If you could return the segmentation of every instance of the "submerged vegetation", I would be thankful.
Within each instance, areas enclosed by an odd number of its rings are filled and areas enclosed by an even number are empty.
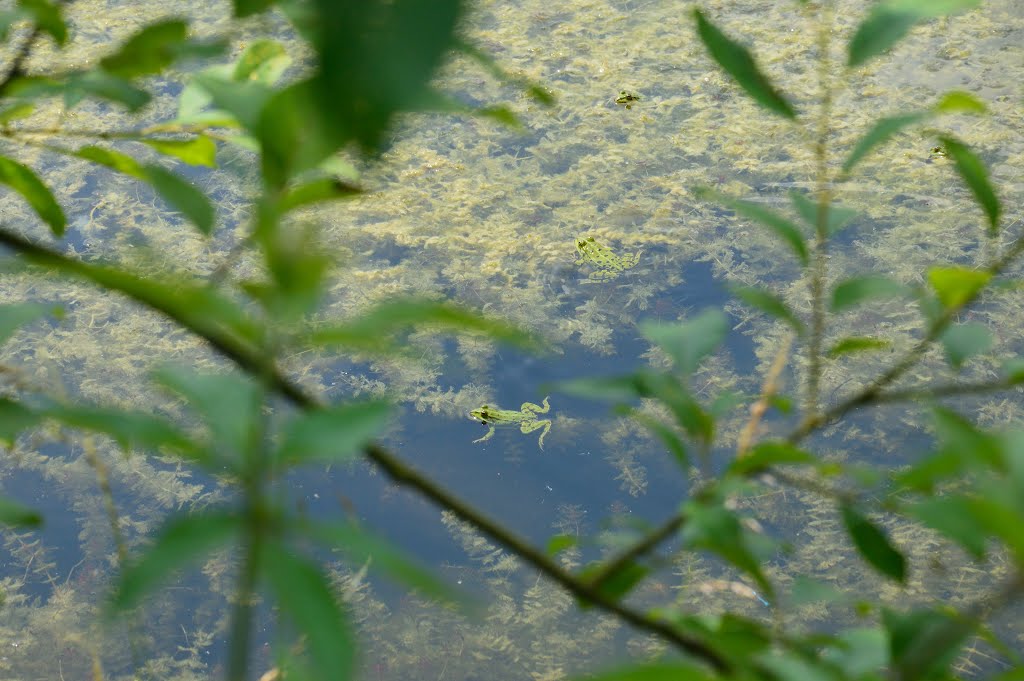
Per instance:
[[[606,678],[929,679],[1021,674],[1024,573],[1024,441],[1021,437],[1020,192],[1024,160],[1019,7],[963,1],[701,3],[701,10],[655,2],[549,4],[431,0],[236,0],[230,5],[119,5],[18,0],[4,16],[0,98],[3,268],[0,517],[0,676],[31,679],[366,678],[559,679],[630,661]],[[596,411],[579,397],[613,402],[613,412]]]

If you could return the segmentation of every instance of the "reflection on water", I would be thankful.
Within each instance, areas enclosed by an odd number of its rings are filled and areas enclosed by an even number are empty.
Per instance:
[[[437,295],[513,320],[550,340],[548,353],[532,357],[474,338],[444,339],[420,332],[408,337],[412,358],[349,359],[298,352],[284,363],[307,387],[333,398],[390,394],[402,413],[384,442],[410,463],[541,546],[557,532],[581,537],[581,544],[558,557],[572,567],[603,556],[676,509],[700,474],[681,470],[648,433],[599,404],[560,394],[550,386],[562,380],[668,365],[636,331],[639,319],[679,320],[724,304],[735,331],[694,379],[695,390],[708,401],[725,390],[752,397],[786,331],[729,298],[725,284],[767,286],[804,313],[809,296],[797,262],[772,236],[694,194],[697,184],[789,212],[789,193],[809,188],[811,159],[790,127],[760,114],[705,58],[680,7],[658,2],[577,2],[561,9],[526,0],[477,3],[472,36],[507,66],[550,84],[560,103],[542,111],[461,61],[446,70],[445,83],[468,102],[511,101],[526,129],[517,133],[488,121],[424,115],[406,118],[382,164],[366,170],[366,197],[309,212],[337,257],[323,317],[348,316],[395,294]],[[372,566],[337,564],[334,576],[362,629],[366,678],[557,679],[615,654],[654,654],[660,645],[631,635],[600,614],[577,612],[571,599],[465,527],[360,464],[298,473],[281,484],[281,495],[314,517],[351,516],[403,546],[477,598],[475,616],[442,610],[373,579]],[[130,667],[125,627],[103,630],[95,612],[117,563],[112,533],[79,439],[52,445],[53,431],[19,443],[3,467],[4,492],[45,510],[49,525],[42,534],[5,534],[0,580],[6,620],[0,620],[0,671],[25,678],[83,678],[96,655],[110,671]],[[878,582],[851,550],[832,505],[808,492],[765,485],[736,500],[765,538],[766,569],[784,600],[769,609],[735,573],[715,561],[666,547],[650,580],[632,596],[639,603],[710,613],[726,610],[829,630],[855,622],[849,601],[786,602],[797,576],[808,575],[845,592],[909,604],[936,598],[960,606],[1010,567],[1000,555],[980,567],[921,528],[887,520],[886,529],[918,568],[905,590]],[[992,7],[920,28],[894,59],[859,72],[836,99],[833,145],[847,150],[877,114],[922,107],[951,85],[979,92],[991,107],[990,116],[948,124],[983,153],[1012,212],[1023,185],[1022,95],[1020,9]],[[147,380],[151,369],[171,359],[214,371],[223,365],[207,349],[155,316],[82,286],[11,276],[4,278],[5,300],[39,299],[65,304],[67,319],[48,328],[34,327],[5,348],[4,362],[21,368],[27,381],[57,390],[57,379],[38,367],[54,365],[71,396],[189,417]],[[834,277],[874,270],[916,284],[931,261],[973,264],[980,256],[978,223],[966,191],[930,153],[931,140],[911,133],[884,146],[838,194],[838,202],[858,212],[830,253]],[[158,272],[152,252],[197,275],[223,270],[230,285],[257,275],[259,263],[227,254],[245,234],[252,176],[243,170],[253,160],[227,148],[220,157],[234,170],[195,177],[217,200],[222,227],[213,243],[196,235],[130,182],[55,159],[51,170],[74,227],[68,246],[87,257],[116,256]],[[216,556],[159,595],[136,631],[151,675],[169,679],[207,678],[220,659],[233,580],[229,554]],[[220,485],[170,461],[123,455],[100,440],[127,545],[135,550],[167,514],[213,503],[225,495]],[[814,93],[812,33],[788,3],[752,2],[712,10],[727,27],[749,39],[784,90]],[[864,414],[812,443],[828,459],[901,465],[929,443],[928,423],[916,409]],[[486,402],[509,408],[550,395],[552,429],[541,452],[535,433],[500,428],[487,442],[467,413]],[[902,350],[916,339],[920,313],[900,302],[846,314],[832,337],[869,329]],[[577,266],[576,240],[590,236],[618,256],[640,252],[636,264],[591,282],[592,265]],[[838,398],[878,366],[879,356],[831,361],[823,377],[823,394]],[[996,300],[979,315],[998,329],[999,353],[1019,352],[1024,330],[1011,301]],[[987,397],[970,403],[989,427],[1019,422],[1021,404]],[[726,464],[746,416],[741,405],[723,419],[711,470]],[[962,661],[964,675],[998,667],[978,647]],[[31,224],[26,207],[4,194],[5,220]],[[839,31],[850,31],[863,8],[848,2]],[[172,88],[153,107],[156,117],[173,115]],[[785,387],[794,396],[803,369],[794,362]],[[623,89],[641,96],[628,110],[614,102]],[[941,374],[941,357],[925,366]],[[780,41],[775,26],[793,26]]]

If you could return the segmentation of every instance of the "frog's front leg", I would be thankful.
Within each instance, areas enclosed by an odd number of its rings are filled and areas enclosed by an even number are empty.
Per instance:
[[[495,431],[495,425],[489,425],[489,429],[486,435],[481,438],[473,441],[473,443],[477,443],[485,441],[490,439],[494,435]]]
[[[534,403],[524,402],[521,406],[521,413],[527,414],[528,413],[548,413],[550,408],[549,401],[549,396],[546,396],[542,403],[543,407]]]
[[[521,425],[521,432],[525,434],[530,433],[540,428],[544,428],[538,440],[539,447],[543,450],[543,441],[547,433],[550,431],[552,424],[551,420],[545,419],[546,420],[524,421]],[[538,405],[532,405],[536,407]]]
[[[642,250],[630,255],[626,256],[624,259],[624,263],[626,268],[631,268],[635,266],[639,261],[641,255],[643,251]]]

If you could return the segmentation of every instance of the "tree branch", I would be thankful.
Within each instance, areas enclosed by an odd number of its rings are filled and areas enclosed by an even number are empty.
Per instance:
[[[732,668],[728,660],[702,641],[678,631],[670,622],[648,616],[617,601],[563,569],[545,554],[425,476],[409,467],[396,456],[378,444],[372,443],[364,447],[364,454],[386,472],[397,484],[412,488],[435,504],[448,510],[515,554],[578,598],[616,615],[638,629],[655,634],[722,673],[729,673]],[[158,299],[111,277],[107,270],[66,256],[0,228],[0,243],[13,249],[35,264],[86,279],[107,289],[115,290],[161,314],[205,340],[220,354],[247,372],[268,376],[270,387],[295,405],[305,409],[316,409],[324,406],[287,378],[269,361],[259,356],[255,349],[213,327],[198,326],[194,318],[185,315]]]

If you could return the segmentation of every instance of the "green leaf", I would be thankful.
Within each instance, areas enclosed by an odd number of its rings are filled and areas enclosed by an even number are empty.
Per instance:
[[[248,131],[258,136],[259,132],[260,118],[263,108],[273,94],[272,90],[263,84],[249,81],[243,83],[216,76],[204,71],[196,76],[193,83],[207,93],[215,106],[231,115]]]
[[[940,140],[944,149],[953,160],[958,173],[968,186],[977,202],[986,214],[989,224],[988,232],[990,236],[998,235],[998,225],[1001,213],[1001,205],[989,180],[987,170],[982,162],[965,144],[950,136],[939,136]]]
[[[662,381],[651,385],[649,389],[649,395],[662,401],[671,411],[677,422],[686,432],[690,437],[700,442],[710,444],[713,440],[715,424],[715,420],[685,388]]]
[[[891,342],[886,340],[868,337],[846,337],[836,342],[827,352],[828,357],[834,358],[848,354],[885,349],[891,346]]]
[[[826,667],[820,662],[813,662],[793,652],[782,650],[775,650],[759,654],[755,657],[758,668],[764,668],[772,679],[779,681],[834,681],[836,677],[834,670]]]
[[[1005,361],[1002,367],[1001,372],[1007,382],[1014,384],[1024,382],[1024,357],[1014,357]]]
[[[979,561],[983,561],[985,556],[987,533],[984,526],[974,519],[972,506],[965,498],[958,496],[939,497],[935,496],[908,505],[905,509],[908,514],[941,533],[959,544]]]
[[[910,294],[910,289],[902,284],[882,275],[866,275],[845,280],[836,285],[832,296],[831,311],[836,312],[843,311],[868,301],[905,296]]]
[[[849,44],[847,66],[852,67],[859,66],[868,60],[887,51],[906,35],[913,26],[919,21],[919,17],[912,13],[888,10],[883,3],[874,6],[867,18],[861,23]]]
[[[685,445],[673,429],[658,419],[639,410],[628,407],[621,407],[615,411],[631,418],[651,431],[667,448],[681,468],[685,471],[689,468],[689,459]]]
[[[833,585],[825,582],[799,575],[794,578],[789,601],[795,607],[806,604],[820,602],[831,603],[846,601],[847,596],[844,592]]]
[[[796,225],[786,218],[758,204],[733,198],[705,187],[699,187],[694,190],[697,196],[706,200],[712,200],[725,206],[746,217],[767,227],[790,247],[803,265],[807,265],[809,256],[802,232]]]
[[[48,313],[54,311],[52,307],[36,303],[13,303],[9,304],[0,304],[0,345],[4,344],[20,327],[42,317]]]
[[[555,535],[550,538],[546,546],[546,553],[550,556],[554,556],[563,551],[579,544],[579,537],[575,535],[570,535],[565,534],[561,535]]]
[[[646,394],[646,390],[637,375],[631,374],[618,377],[588,377],[559,382],[555,384],[555,389],[561,393],[593,400],[601,400],[613,402],[627,402]]]
[[[205,281],[175,280],[161,281],[152,276],[142,278],[122,269],[95,265],[75,260],[51,258],[43,251],[31,251],[21,253],[25,260],[47,269],[90,281],[104,288],[122,293],[177,320],[181,325],[200,335],[215,338],[220,342],[231,347],[247,360],[249,370],[258,375],[262,371],[254,347],[262,331],[237,302],[224,296]]]
[[[985,114],[988,110],[986,104],[971,93],[964,91],[957,91],[956,90],[945,93],[937,104],[933,107],[933,111],[937,114],[960,113]]]
[[[55,151],[71,154],[149,183],[158,194],[171,206],[185,215],[204,234],[209,235],[212,231],[215,216],[212,205],[206,196],[184,179],[158,165],[152,164],[142,165],[128,155],[108,149],[92,146],[85,146],[71,153],[59,148],[49,147]]]
[[[837,645],[827,648],[821,658],[830,665],[837,667],[842,670],[844,679],[858,679],[883,678],[882,674],[889,667],[890,661],[889,639],[885,631],[878,628],[858,627],[840,632],[837,636]]]
[[[796,119],[796,112],[783,95],[777,91],[764,75],[760,72],[752,55],[746,47],[730,39],[709,21],[699,9],[695,9],[693,13],[697,22],[698,35],[713,58],[758,104],[772,112],[790,119]]]
[[[515,130],[520,131],[525,130],[525,125],[509,106],[502,105],[488,106],[474,109],[470,112],[479,117],[492,120]]]
[[[497,60],[483,50],[463,39],[456,38],[458,50],[462,52],[481,65],[493,76],[500,81],[522,90],[532,99],[544,106],[550,107],[555,105],[555,98],[543,85],[530,80],[522,76],[512,74],[505,70]]]
[[[897,133],[905,128],[928,119],[930,114],[926,112],[918,112],[909,114],[883,118],[878,120],[867,134],[865,134],[855,146],[843,164],[842,169],[843,173],[848,173],[870,152],[876,147],[887,141]]]
[[[780,465],[813,465],[816,461],[815,457],[809,453],[783,441],[762,442],[744,455],[734,460],[727,469],[726,475],[749,477],[762,472],[766,469]]]
[[[140,139],[139,141],[153,148],[163,154],[174,157],[194,166],[216,167],[216,146],[212,139],[205,135],[200,134],[191,139],[181,140]]]
[[[6,184],[22,195],[39,217],[48,225],[55,236],[59,237],[63,235],[66,227],[66,218],[60,206],[49,189],[38,178],[31,169],[11,159],[4,157],[0,157],[0,183]]]
[[[51,405],[39,413],[79,429],[103,433],[113,438],[124,450],[141,449],[157,450],[166,447],[191,459],[205,461],[202,450],[171,423],[161,418],[144,412],[122,410],[86,405]]]
[[[24,430],[33,427],[42,420],[43,416],[17,402],[4,397],[0,397],[0,442],[11,447],[18,435]]]
[[[249,452],[253,436],[258,430],[256,423],[260,416],[261,393],[257,385],[250,380],[234,374],[214,375],[195,373],[182,367],[168,367],[160,368],[154,375],[157,382],[166,388],[183,396],[206,423],[213,437],[214,449],[223,459],[227,459],[226,452],[233,452],[240,455]]]
[[[791,310],[781,298],[765,290],[752,287],[731,286],[727,287],[731,293],[748,305],[786,323],[800,336],[804,334],[805,328],[798,316]]]
[[[381,303],[351,320],[339,325],[318,330],[311,335],[310,340],[314,345],[339,346],[365,351],[386,349],[381,345],[391,334],[421,325],[457,332],[478,332],[496,340],[524,347],[538,347],[539,343],[536,337],[504,321],[488,318],[453,304],[421,298],[402,298]]]
[[[157,165],[149,164],[144,167],[144,180],[148,182],[163,199],[173,208],[179,211],[194,224],[201,233],[207,236],[211,234],[214,226],[215,216],[213,205],[205,194],[183,178]]]
[[[38,527],[42,525],[43,519],[41,515],[36,511],[13,500],[4,497],[0,497],[0,525],[11,527]]]
[[[65,105],[70,109],[86,95],[114,102],[122,105],[132,112],[136,112],[148,103],[151,98],[148,92],[133,85],[129,80],[111,74],[96,70],[73,75],[69,77],[65,89]]]
[[[331,157],[344,143],[344,129],[329,126],[317,108],[317,95],[314,82],[308,79],[293,83],[272,95],[263,106],[255,132],[263,153],[261,168],[266,185],[273,188],[284,187],[298,174],[316,167],[323,161]]]
[[[854,67],[886,51],[902,38],[916,23],[924,19],[941,16],[977,6],[981,0],[889,0],[875,5],[866,20],[860,25],[849,46],[848,65]]]
[[[993,341],[992,335],[986,327],[980,323],[971,322],[951,326],[944,331],[941,338],[948,360],[953,368],[959,370],[967,359],[973,356],[987,352],[992,347]]]
[[[388,127],[398,112],[418,110],[429,89],[429,83],[444,60],[456,45],[456,29],[465,7],[461,0],[368,0],[340,3],[335,0],[313,0],[318,24],[313,43],[320,60],[320,67],[313,83],[316,106],[323,121],[314,134],[329,135],[325,143],[338,146],[354,140],[365,151],[378,151],[383,147]]]
[[[951,309],[959,308],[972,300],[988,283],[992,276],[990,272],[981,271],[959,267],[935,267],[928,270],[927,275],[928,281],[936,292],[939,300],[945,308]]]
[[[187,40],[188,26],[185,21],[178,19],[169,19],[145,26],[126,41],[117,52],[101,60],[101,65],[104,70],[113,75],[128,79],[140,76],[159,73],[175,61],[178,55],[178,47]]]
[[[974,470],[992,469],[997,470],[1006,469],[1002,448],[997,438],[979,429],[975,425],[953,410],[936,406],[933,411],[936,438],[943,449],[953,451],[961,457],[965,463],[971,464]]]
[[[587,674],[588,681],[712,681],[717,678],[705,670],[695,666],[681,663],[659,662],[645,662],[595,674]]]
[[[874,567],[883,574],[901,583],[905,581],[906,573],[906,562],[904,557],[892,546],[884,533],[850,504],[843,503],[840,508],[844,523],[858,552]]]
[[[242,519],[233,513],[225,511],[208,511],[174,519],[164,524],[153,544],[147,547],[140,558],[124,567],[114,595],[113,606],[119,610],[126,610],[136,605],[147,592],[169,577],[171,573],[197,561],[205,555],[218,549],[242,530]]]
[[[603,571],[600,563],[593,564],[581,571],[578,578],[596,588],[597,592],[614,601],[619,601],[623,598],[650,573],[650,569],[633,561],[629,561],[609,573]],[[591,606],[588,601],[580,601],[580,606],[585,609]],[[594,583],[594,575],[601,575],[600,583]]]
[[[719,505],[710,505],[699,502],[691,501],[684,504],[685,523],[682,532],[682,539],[687,546],[709,550],[715,553],[753,578],[767,599],[774,600],[774,589],[763,573],[759,563],[748,547],[743,528],[735,513]]]
[[[956,659],[963,641],[975,626],[971,618],[960,617],[954,618],[949,613],[939,610],[921,610],[902,613],[883,608],[882,620],[889,633],[891,662],[890,671],[896,678],[909,680],[949,678],[943,672]]]
[[[288,547],[276,542],[269,542],[260,558],[262,571],[275,595],[278,606],[288,617],[302,636],[313,660],[318,678],[325,680],[350,679],[354,677],[356,640],[355,633],[348,618],[339,606],[338,599],[321,569],[314,563],[291,552]]]
[[[0,110],[0,125],[5,126],[14,121],[22,119],[31,116],[35,110],[35,104],[30,102],[19,102],[6,107]]]
[[[981,0],[886,0],[885,7],[892,11],[905,12],[919,17],[923,19],[944,16],[976,7],[981,4]]]
[[[287,189],[279,204],[279,209],[284,213],[310,204],[333,200],[352,198],[362,193],[362,189],[333,178],[322,178],[297,184]]]
[[[261,39],[253,42],[245,49],[235,64],[231,79],[238,81],[255,81],[267,86],[272,86],[277,82],[291,64],[292,60],[280,42],[267,39]]]
[[[797,191],[790,191],[790,198],[796,210],[807,225],[813,229],[817,229],[818,211],[818,204],[810,199],[802,193]],[[857,215],[857,211],[839,205],[835,203],[830,203],[827,217],[826,233],[831,236],[837,233],[851,220]]]
[[[240,19],[264,12],[275,4],[278,4],[278,0],[232,0],[235,18]]]
[[[646,320],[639,323],[640,331],[645,338],[661,348],[674,360],[676,368],[685,375],[692,374],[698,367],[701,361],[715,350],[723,340],[728,329],[726,317],[721,311],[709,308],[686,322],[669,324]]]
[[[285,465],[294,466],[316,461],[330,462],[344,460],[352,457],[366,444],[381,433],[391,419],[392,407],[388,402],[374,401],[359,403],[353,403],[322,409],[305,411],[291,420],[285,429],[277,456]]]
[[[974,521],[1004,542],[1016,561],[1018,569],[1024,566],[1024,534],[1020,531],[1024,522],[1024,517],[1019,508],[1019,501],[1016,497],[1009,503],[986,497],[965,498],[966,504]]]
[[[58,46],[64,46],[68,38],[67,26],[64,19],[61,4],[52,3],[47,0],[18,0],[18,6],[32,15],[33,21],[41,30],[50,35]]]

